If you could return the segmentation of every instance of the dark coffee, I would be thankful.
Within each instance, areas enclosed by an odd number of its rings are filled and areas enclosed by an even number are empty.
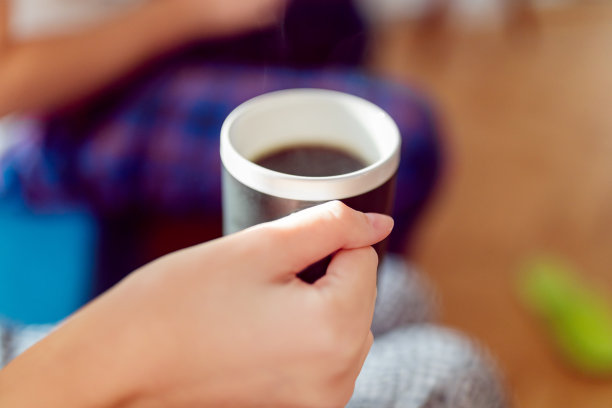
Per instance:
[[[344,150],[335,147],[319,145],[297,145],[276,150],[254,160],[256,164],[274,171],[286,174],[309,177],[325,177],[345,174],[360,170],[367,166],[366,162],[360,158]]]

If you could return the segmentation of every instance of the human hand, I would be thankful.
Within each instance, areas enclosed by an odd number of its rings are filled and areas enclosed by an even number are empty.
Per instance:
[[[0,406],[36,406],[33,400],[2,400],[2,392],[25,390],[21,395],[31,398],[45,394],[45,407],[131,406],[296,407],[342,407],[350,400],[355,381],[372,343],[370,328],[376,294],[376,254],[370,246],[385,238],[392,229],[392,220],[385,216],[359,213],[338,202],[332,202],[300,212],[275,222],[264,224],[224,238],[169,255],[141,268],[109,292],[78,313],[56,332],[19,358],[0,374]],[[295,277],[303,268],[331,253],[335,253],[325,276],[311,286]],[[41,386],[53,395],[41,392]]]
[[[210,37],[231,35],[268,26],[281,19],[287,0],[163,0],[176,10],[175,16],[180,19],[182,24],[188,27],[195,36],[204,37]]]

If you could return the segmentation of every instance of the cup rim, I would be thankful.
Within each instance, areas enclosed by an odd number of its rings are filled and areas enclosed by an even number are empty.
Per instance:
[[[399,163],[401,140],[399,128],[389,114],[377,105],[365,99],[349,93],[319,88],[294,88],[265,93],[243,102],[228,115],[221,128],[220,153],[223,167],[235,179],[254,190],[276,197],[306,201],[323,201],[346,198],[359,195],[372,190],[385,183],[396,173]],[[311,177],[287,174],[268,169],[257,164],[244,157],[231,143],[231,130],[236,120],[254,107],[275,99],[300,95],[317,96],[339,100],[350,100],[361,104],[376,112],[390,127],[394,141],[390,151],[368,166],[356,171],[339,175],[320,177]]]

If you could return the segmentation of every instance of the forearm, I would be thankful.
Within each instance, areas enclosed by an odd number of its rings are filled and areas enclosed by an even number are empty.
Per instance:
[[[137,347],[141,348],[143,344],[134,344],[133,335],[129,330],[118,330],[120,326],[126,327],[117,313],[114,320],[96,310],[88,310],[88,319],[82,319],[82,312],[58,330],[12,361],[7,367],[0,371],[0,408],[26,408],[30,407],[63,408],[118,407],[127,405],[138,395],[134,392],[138,379],[126,377],[125,373],[137,372],[132,367],[128,368],[124,363],[130,359],[125,353]]]
[[[149,59],[189,41],[193,36],[190,28],[174,15],[175,9],[172,2],[154,2],[144,7],[98,27],[79,34],[23,43],[11,43],[0,58],[0,117],[7,113],[19,111],[41,111],[52,110],[90,95]]]

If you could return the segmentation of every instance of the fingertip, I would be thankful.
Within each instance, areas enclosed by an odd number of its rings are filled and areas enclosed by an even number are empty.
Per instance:
[[[386,235],[390,234],[394,226],[394,222],[393,218],[387,215],[375,213],[366,213],[366,218],[367,216],[369,222],[374,229],[382,234]]]
[[[282,244],[284,249],[283,254],[293,266],[292,270],[301,270],[331,254],[342,249],[356,249],[374,245],[384,240],[390,233],[394,225],[393,219],[389,216],[376,213],[365,213],[352,209],[340,201],[331,201],[320,205],[302,210],[282,219],[269,223],[269,227],[283,232],[284,238]]]

